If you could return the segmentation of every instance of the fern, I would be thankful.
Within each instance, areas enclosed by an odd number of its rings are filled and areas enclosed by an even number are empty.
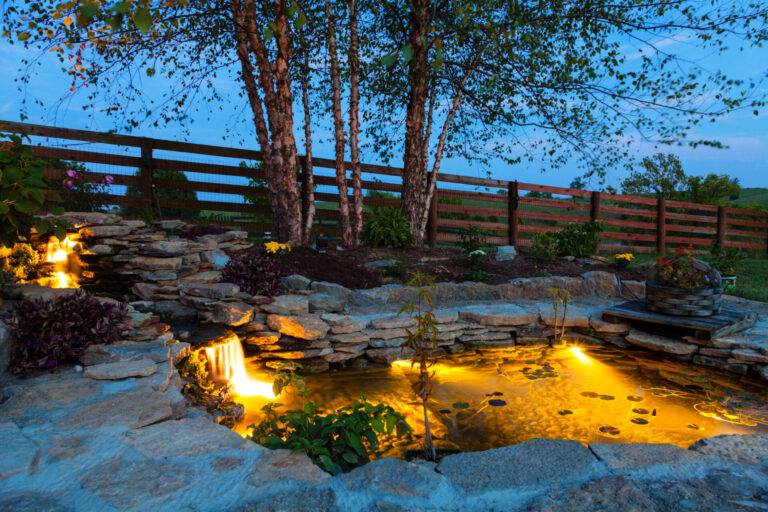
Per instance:
[[[413,239],[408,221],[399,209],[388,207],[382,207],[374,209],[365,224],[362,233],[364,242],[370,246],[405,247],[412,243]]]

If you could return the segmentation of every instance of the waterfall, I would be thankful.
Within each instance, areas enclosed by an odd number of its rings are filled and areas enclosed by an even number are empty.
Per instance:
[[[233,384],[235,392],[242,396],[260,396],[271,399],[276,398],[272,390],[272,383],[249,375],[246,370],[244,353],[241,342],[237,336],[233,334],[223,342],[205,349],[205,354],[210,364],[213,380],[226,381]]]

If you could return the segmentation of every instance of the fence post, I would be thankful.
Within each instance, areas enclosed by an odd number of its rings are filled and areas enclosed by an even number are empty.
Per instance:
[[[141,164],[139,182],[140,180],[141,202],[141,208],[144,210],[152,210],[153,206],[153,139],[145,138],[141,145]]]
[[[664,255],[666,252],[666,199],[659,199],[657,203],[657,251],[660,255]]]
[[[716,242],[719,247],[723,248],[725,243],[726,217],[726,210],[724,206],[718,206],[717,215],[717,237]]]
[[[427,229],[427,239],[428,243],[431,247],[435,247],[437,239],[438,207],[437,198],[438,194],[436,187],[430,202]]]
[[[508,182],[508,233],[509,245],[517,247],[519,234],[518,227],[518,212],[519,198],[518,181]]]
[[[590,201],[591,205],[590,212],[590,219],[592,223],[598,222],[600,218],[601,208],[601,192],[597,191],[591,191]],[[597,244],[596,251],[600,251],[599,250],[601,234],[599,231],[597,234]]]

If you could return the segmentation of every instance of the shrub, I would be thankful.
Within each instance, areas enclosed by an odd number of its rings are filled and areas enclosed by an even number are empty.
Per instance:
[[[602,223],[596,222],[582,224],[580,223],[573,223],[569,224],[561,231],[555,233],[557,244],[557,251],[558,255],[568,255],[576,257],[582,257],[591,255],[595,253],[597,249],[598,239],[598,234],[605,229]]]
[[[261,253],[250,252],[245,254],[234,256],[225,266],[222,271],[222,281],[237,284],[241,290],[252,295],[275,296],[283,291],[282,277],[288,276],[291,272],[277,259],[267,257]]]
[[[54,220],[43,220],[34,216],[34,212],[47,211],[55,215],[60,215],[65,211],[54,204],[61,199],[56,193],[50,191],[50,181],[45,178],[45,169],[48,164],[46,160],[34,157],[30,146],[22,145],[22,137],[15,135],[6,135],[10,142],[0,143],[0,246],[11,247],[22,237],[29,237],[33,228],[40,234],[51,232],[61,240],[66,234],[65,224]]]
[[[557,238],[554,232],[544,232],[534,234],[533,238],[533,242],[531,250],[531,255],[536,259],[546,261],[551,261],[557,256],[558,248]]]
[[[11,317],[5,322],[11,327],[12,341],[9,366],[10,371],[16,374],[25,374],[35,370],[52,369],[63,363],[76,361],[84,349],[95,343],[111,344],[117,341],[126,329],[123,324],[127,314],[127,308],[124,303],[116,304],[104,303],[80,290],[71,295],[48,300],[21,301],[15,305]]]
[[[465,254],[470,254],[476,251],[483,249],[487,243],[488,236],[487,232],[475,226],[472,226],[466,229],[462,229],[460,233],[461,246]]]
[[[197,192],[175,188],[153,188],[154,198],[162,205],[163,199],[175,199],[189,202],[197,200]],[[161,207],[157,211],[153,211],[154,216],[167,218],[174,217],[195,217],[197,212],[195,210],[172,207]],[[182,171],[177,170],[153,169],[153,176],[155,179],[188,181],[186,174]],[[123,215],[130,217],[144,216],[140,208],[130,206],[123,209]],[[133,197],[137,197],[141,196],[141,189],[137,186],[132,185],[127,187],[126,196]],[[137,170],[133,175],[140,176],[141,171]],[[153,205],[156,205],[157,201],[153,201]]]
[[[464,280],[468,281],[479,282],[488,282],[492,278],[491,274],[485,271],[481,270],[476,270],[470,273],[469,273],[464,276]]]
[[[408,221],[400,210],[396,208],[384,207],[373,209],[372,213],[365,223],[362,234],[364,242],[370,246],[401,247],[405,247],[412,243],[413,239]]]
[[[19,279],[27,279],[30,273],[32,273],[40,263],[40,253],[28,244],[23,243],[19,243],[14,245],[9,255],[5,258],[0,257],[0,271],[10,272],[14,276]]]
[[[716,244],[712,249],[709,261],[710,265],[717,270],[723,275],[734,275],[744,262],[746,255],[741,249],[733,247],[722,247]]]
[[[56,190],[63,200],[58,204],[67,211],[86,212],[102,210],[106,203],[110,185],[114,182],[114,178],[109,174],[103,175],[100,182],[88,181],[86,177],[88,170],[82,163],[52,160],[51,167],[65,171],[63,179],[59,180],[52,180],[52,190]]]
[[[210,224],[208,225],[193,225],[188,227],[181,235],[183,237],[190,240],[193,240],[200,236],[209,235],[222,234],[229,231],[226,227]]]
[[[379,445],[379,436],[404,436],[411,433],[411,429],[402,415],[389,406],[369,403],[363,397],[349,406],[343,407],[330,414],[324,414],[319,405],[312,401],[306,401],[301,409],[291,410],[279,415],[275,409],[283,404],[271,403],[261,407],[267,418],[258,425],[250,425],[250,439],[270,449],[288,449],[305,452],[315,464],[334,475],[348,471],[369,461],[369,451],[375,451]],[[296,365],[286,364],[276,373],[273,390],[277,397],[285,387],[292,387],[300,397],[305,398],[308,392],[302,377],[295,373]]]

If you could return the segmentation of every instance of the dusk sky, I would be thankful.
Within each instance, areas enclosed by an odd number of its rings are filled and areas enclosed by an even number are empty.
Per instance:
[[[767,187],[768,182],[768,112],[764,107],[756,117],[750,109],[735,112],[697,129],[697,137],[720,140],[728,149],[677,147],[654,148],[650,143],[634,146],[638,155],[643,156],[659,151],[677,153],[687,174],[700,175],[710,173],[726,174],[739,179],[744,187]],[[0,42],[0,66],[5,76],[0,83],[0,119],[18,120],[23,98],[27,99],[28,122],[80,129],[106,130],[115,129],[117,120],[96,112],[91,119],[81,107],[85,94],[76,95],[59,104],[59,99],[67,96],[71,78],[60,70],[60,64],[50,56],[45,56],[28,89],[20,91],[13,79],[18,77],[21,59],[37,56],[19,47]],[[221,111],[213,112],[211,122],[202,113],[193,124],[183,127],[177,123],[158,127],[147,125],[133,133],[151,137],[230,146],[240,146],[240,139],[245,141],[244,147],[257,149],[250,112],[243,109],[244,101],[235,96],[241,86],[239,81],[233,79],[231,83],[223,83],[232,101],[221,104]],[[734,50],[724,55],[710,55],[697,61],[709,70],[721,70],[737,78],[762,80],[758,86],[760,90],[768,89],[765,76],[768,59],[768,48],[740,51]],[[581,171],[574,165],[568,165],[564,169],[542,173],[540,165],[526,162],[513,166],[498,162],[490,168],[492,177],[566,187]],[[330,116],[318,121],[316,129],[315,156],[333,158]],[[441,172],[483,177],[487,168],[469,164],[460,158],[443,161]],[[669,39],[664,44],[667,51],[691,52],[693,43],[685,40]],[[607,184],[617,186],[627,171],[615,168],[607,177]],[[302,138],[300,108],[296,108],[295,130],[301,153]],[[145,90],[150,95],[163,86],[160,79],[147,79]],[[364,150],[360,160],[370,163],[381,163],[373,152]],[[223,141],[221,136],[227,126],[237,135]],[[395,159],[389,163],[399,167],[402,162]],[[597,188],[598,184],[593,180],[587,188]],[[42,105],[33,104],[36,98]]]

